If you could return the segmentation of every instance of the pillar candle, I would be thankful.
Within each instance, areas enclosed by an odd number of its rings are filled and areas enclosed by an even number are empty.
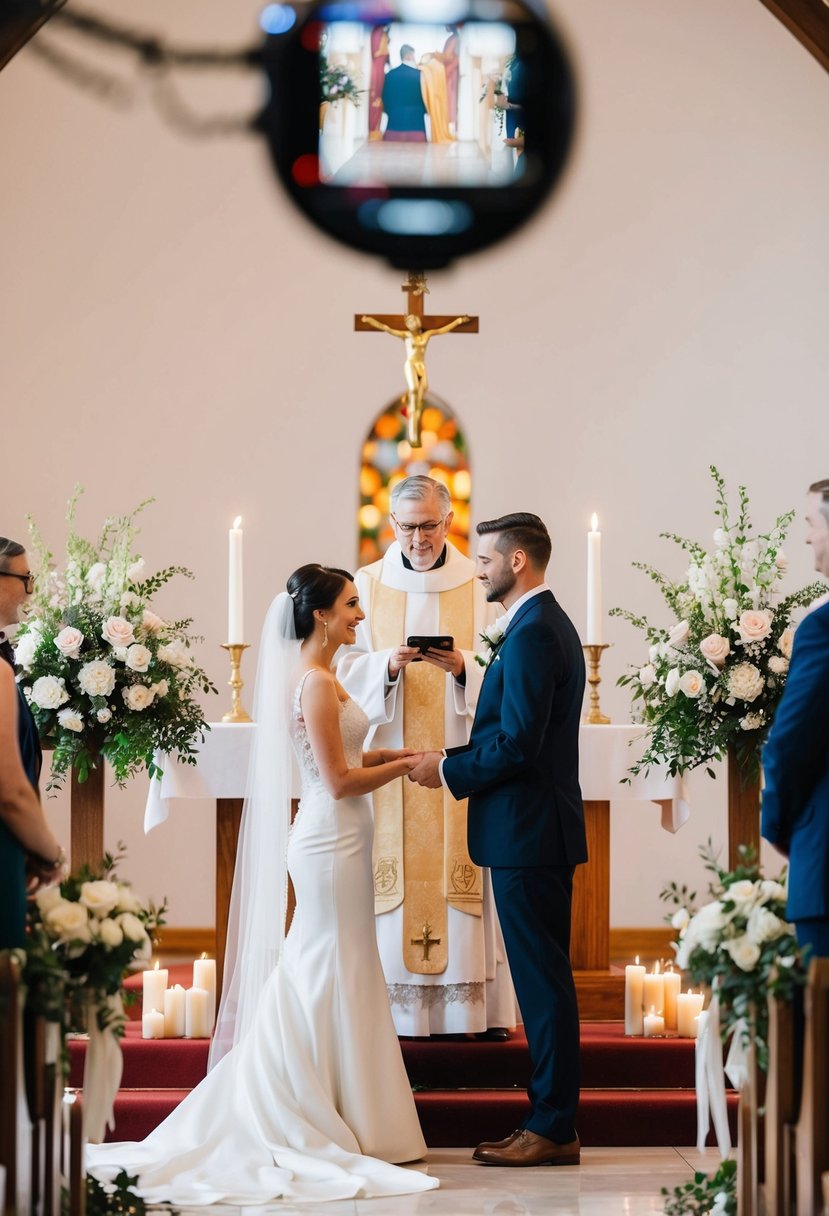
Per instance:
[[[664,1035],[665,1031],[665,1018],[654,1011],[652,1006],[650,1012],[643,1017],[644,1037],[652,1037]]]
[[[185,1018],[185,1033],[187,1038],[210,1038],[210,1028],[208,1024],[208,994],[204,989],[192,988],[186,991]]]
[[[643,984],[646,968],[639,964],[639,955],[634,964],[627,965],[625,969],[625,1035],[643,1035]]]
[[[166,990],[164,994],[164,1038],[179,1038],[184,1036],[186,1011],[185,989],[180,985],[176,985]]]
[[[601,606],[602,594],[601,565],[601,534],[598,529],[597,515],[593,514],[591,524],[591,529],[588,533],[587,560],[587,620],[586,643],[598,645],[602,643],[602,610]]]
[[[147,1013],[153,1011],[160,1011],[164,1009],[164,993],[167,987],[168,977],[168,970],[160,968],[157,960],[154,969],[143,972],[143,992],[142,1013]]]
[[[154,1009],[142,1015],[142,1039],[163,1039],[165,1036],[165,1021],[164,1014]]]
[[[680,1037],[686,1037],[695,1038],[697,1030],[696,1019],[702,1011],[704,1000],[704,993],[695,993],[690,988],[686,994],[679,993],[676,999],[677,1013],[677,1030]]]
[[[229,533],[228,615],[228,644],[244,644],[243,584],[243,566],[242,555],[243,533],[241,527],[242,518],[237,516]]]
[[[193,970],[193,987],[203,989],[208,993],[208,1008],[209,1028],[211,1032],[215,1022],[216,1006],[216,963],[214,959],[209,959],[203,954],[201,958],[194,961]]]
[[[644,976],[643,997],[644,1008],[648,1011],[652,1007],[657,1014],[664,1014],[664,978],[660,971],[659,962],[654,965],[654,971]]]
[[[663,975],[664,993],[664,1011],[666,1031],[677,1032],[677,998],[680,993],[681,985],[681,975],[677,970],[670,969],[665,971]]]

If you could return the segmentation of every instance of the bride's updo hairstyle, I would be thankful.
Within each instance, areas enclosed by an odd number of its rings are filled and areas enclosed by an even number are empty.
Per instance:
[[[353,581],[352,574],[344,570],[311,563],[298,568],[287,580],[287,590],[294,602],[294,621],[297,638],[303,640],[310,636],[314,629],[314,611],[321,609],[331,609],[347,582]]]

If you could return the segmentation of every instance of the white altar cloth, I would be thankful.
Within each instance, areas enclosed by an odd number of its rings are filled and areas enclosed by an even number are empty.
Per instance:
[[[582,725],[580,729],[580,781],[584,801],[622,801],[655,802],[662,808],[662,828],[675,833],[688,819],[690,812],[684,779],[670,776],[663,768],[632,778],[630,784],[622,784],[630,766],[639,758],[644,747],[645,734],[641,725]],[[199,749],[197,765],[176,762],[175,758],[158,752],[154,760],[163,771],[161,779],[151,781],[145,810],[144,827],[145,834],[168,819],[170,801],[177,799],[224,799],[244,797],[247,771],[255,724],[230,724],[212,723]]]

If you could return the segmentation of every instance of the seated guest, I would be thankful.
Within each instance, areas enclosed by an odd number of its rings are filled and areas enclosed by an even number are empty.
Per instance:
[[[33,589],[34,583],[23,546],[0,536],[0,950],[24,945],[25,906],[28,868],[30,888],[58,879],[66,859],[46,820],[36,791],[42,762],[37,730],[30,710],[15,681],[12,650],[5,629],[18,623],[21,606]]]
[[[422,92],[420,72],[415,64],[415,50],[410,45],[404,44],[401,49],[401,65],[387,73],[383,88],[383,108],[388,118],[383,140],[406,142],[426,142],[425,114],[426,108]]]

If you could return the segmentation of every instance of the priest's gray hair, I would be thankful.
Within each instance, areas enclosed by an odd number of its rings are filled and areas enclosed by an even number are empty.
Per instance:
[[[447,487],[440,482],[430,477],[423,475],[416,475],[407,478],[396,484],[391,493],[390,502],[391,511],[395,513],[399,501],[404,499],[421,501],[436,497],[439,502],[442,515],[447,515],[451,509],[451,499]]]

